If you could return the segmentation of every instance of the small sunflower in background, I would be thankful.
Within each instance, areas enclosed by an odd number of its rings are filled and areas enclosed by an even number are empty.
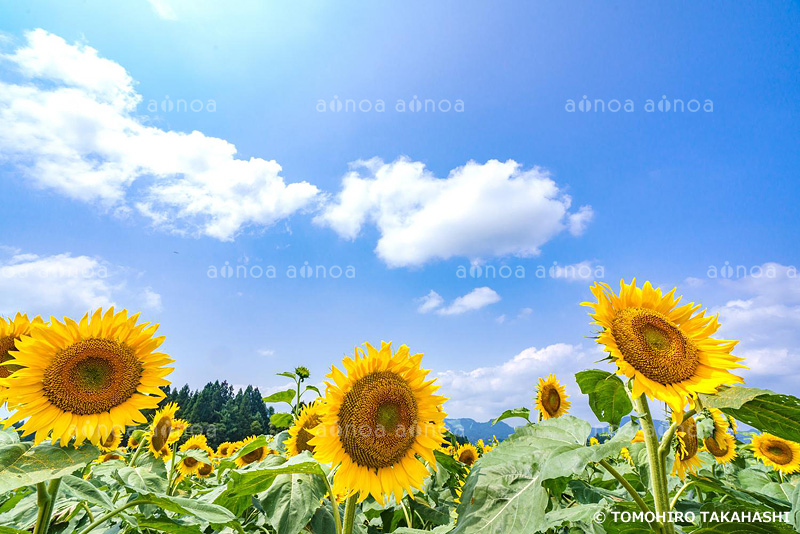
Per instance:
[[[469,443],[460,446],[455,452],[454,457],[456,459],[460,462],[470,467],[478,460],[480,456],[478,451],[476,447]]]
[[[106,439],[98,443],[98,447],[101,451],[106,452],[112,452],[118,449],[122,443],[123,435],[124,430],[120,429],[113,429]]]
[[[312,433],[313,429],[321,422],[321,417],[323,401],[318,399],[312,403],[305,406],[297,417],[294,423],[289,430],[289,437],[286,443],[287,456],[295,456],[304,451],[314,452],[314,446],[308,443],[314,436]]]
[[[654,289],[648,281],[639,289],[635,280],[626,285],[622,280],[619,296],[606,284],[598,282],[590,289],[598,301],[582,304],[592,308],[591,316],[602,329],[597,340],[605,349],[618,367],[617,373],[631,378],[635,399],[644,394],[653,399],[664,401],[675,411],[683,410],[689,400],[699,393],[714,394],[720,386],[745,382],[742,378],[731,373],[730,369],[747,368],[739,363],[743,360],[730,353],[738,342],[710,338],[720,326],[716,316],[707,318],[704,311],[697,312],[701,306],[692,303],[678,306],[681,297],[674,297],[675,289],[663,296],[661,289]]]
[[[696,421],[692,416],[681,423],[676,432],[676,443],[672,475],[677,475],[681,480],[685,479],[686,473],[695,473],[702,464],[701,460],[697,456],[699,449]],[[672,421],[676,422],[683,417],[683,412],[673,412]]]
[[[262,460],[271,454],[275,454],[275,452],[266,446],[260,446],[251,451],[239,456],[235,460],[236,467],[241,467],[258,462]],[[257,439],[257,436],[251,436],[240,442],[237,442],[241,444],[237,449],[237,452],[245,447],[249,444]]]
[[[623,447],[620,451],[620,455],[623,460],[627,461],[630,465],[634,465],[634,463],[628,447]]]
[[[228,441],[220,443],[218,447],[216,452],[216,456],[222,458],[228,458],[231,454],[231,446],[234,444],[231,442],[226,442]]]
[[[13,319],[0,317],[0,404],[5,401],[5,397],[4,393],[5,387],[2,383],[3,379],[8,378],[12,373],[21,368],[13,363],[14,357],[9,353],[17,349],[17,343],[24,335],[29,335],[33,327],[39,325],[45,325],[41,317],[37,316],[32,320],[29,320],[26,314],[17,313]]]
[[[599,445],[599,441],[596,437],[592,436],[589,440],[589,446],[594,446]]]
[[[314,430],[315,437],[309,443],[315,447],[314,456],[319,462],[340,466],[334,478],[334,493],[350,496],[357,494],[360,502],[370,494],[381,504],[391,493],[399,503],[405,491],[411,494],[422,486],[430,471],[418,456],[435,468],[434,452],[444,441],[442,430],[446,415],[441,408],[446,399],[435,394],[439,387],[434,380],[425,380],[430,371],[421,369],[422,354],[411,355],[407,346],[403,345],[393,355],[390,344],[382,342],[380,350],[366,343],[366,353],[356,347],[353,358],[346,357],[342,362],[347,375],[334,366],[328,378],[322,421]]]
[[[565,392],[565,386],[561,385],[552,373],[547,378],[539,378],[536,399],[536,408],[544,419],[550,419],[557,418],[567,413],[571,405]]]
[[[19,368],[3,382],[7,389],[3,395],[14,400],[14,413],[3,422],[6,428],[20,421],[27,419],[21,426],[23,436],[35,433],[34,443],[38,444],[47,438],[64,446],[74,437],[76,447],[87,440],[94,444],[105,441],[113,430],[146,422],[141,410],[156,408],[165,395],[160,388],[171,383],[164,378],[174,369],[165,366],[174,361],[163,353],[155,352],[163,342],[164,337],[153,337],[159,325],[137,324],[138,314],[128,317],[127,309],[117,313],[111,307],[105,313],[100,309],[76,322],[68,318],[62,323],[53,317],[47,326],[37,326],[15,343],[16,350],[10,352]]]
[[[213,451],[208,445],[206,435],[199,434],[190,437],[179,449],[182,452],[193,451],[191,450],[205,451],[210,459],[213,455]],[[197,472],[200,467],[204,463],[189,455],[185,455],[181,459],[177,467],[180,473],[186,477]]]
[[[728,418],[718,409],[711,409],[709,410],[714,422],[714,428],[710,437],[704,439],[703,450],[709,452],[715,459],[719,463],[723,464],[734,460],[737,456],[735,439],[728,431],[729,427]]]
[[[751,446],[755,457],[761,461],[766,465],[784,474],[791,474],[800,471],[800,444],[779,437],[768,433],[763,433],[759,435],[754,435],[751,442]]]
[[[179,408],[177,404],[173,403],[168,403],[157,411],[150,426],[148,449],[156,458],[165,458],[165,450],[170,450],[170,445],[175,442],[181,437],[177,428],[176,421],[176,413]]]
[[[638,430],[635,435],[633,439],[632,438],[631,443],[644,443],[644,439],[643,432],[642,430]]]
[[[200,478],[206,478],[210,476],[214,471],[214,467],[212,463],[203,463],[201,462],[195,474]]]
[[[124,457],[119,454],[113,453],[107,453],[99,456],[96,461],[99,463],[102,463],[115,460],[124,461]]]
[[[147,440],[148,436],[146,431],[140,429],[136,429],[129,435],[127,440],[126,447],[131,450],[134,450],[139,447],[143,440]]]

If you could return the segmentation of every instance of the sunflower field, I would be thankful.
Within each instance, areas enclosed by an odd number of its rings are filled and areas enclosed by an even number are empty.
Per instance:
[[[162,402],[174,359],[158,350],[164,340],[154,326],[125,311],[98,310],[77,320],[18,316],[0,320],[0,397],[8,414],[0,434],[0,533],[162,533],[185,534],[238,533],[318,534],[439,533],[671,533],[797,532],[800,527],[800,399],[790,395],[745,387],[737,371],[748,364],[733,354],[737,341],[712,338],[721,324],[693,303],[680,305],[680,297],[634,281],[616,291],[599,282],[591,288],[595,300],[585,303],[597,329],[595,338],[608,355],[599,368],[580,371],[575,378],[595,417],[606,425],[600,432],[569,412],[572,405],[555,373],[531,385],[531,407],[511,407],[496,420],[516,420],[520,425],[509,439],[464,444],[446,429],[447,400],[422,364],[422,355],[402,346],[366,344],[330,368],[324,392],[305,384],[310,372],[302,367],[282,374],[296,384],[263,400],[288,406],[272,416],[273,426],[289,430],[211,446],[206,435],[192,432],[175,403]]]

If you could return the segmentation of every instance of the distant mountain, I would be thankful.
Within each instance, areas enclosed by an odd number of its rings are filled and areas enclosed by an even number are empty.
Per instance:
[[[495,436],[500,440],[505,439],[515,432],[513,428],[502,421],[493,426],[490,421],[486,422],[478,422],[469,418],[451,419],[449,418],[444,420],[448,429],[455,434],[466,437],[469,441],[474,443],[481,439],[488,443]]]

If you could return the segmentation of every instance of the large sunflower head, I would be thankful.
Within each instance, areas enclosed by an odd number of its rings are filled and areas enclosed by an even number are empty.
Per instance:
[[[536,408],[541,414],[544,419],[550,419],[557,418],[567,413],[571,405],[567,398],[565,391],[565,386],[561,385],[552,373],[547,378],[539,378],[536,399]]]
[[[346,374],[334,366],[328,378],[325,403],[321,415],[321,422],[314,430],[315,437],[308,442],[315,447],[314,457],[321,462],[340,466],[334,479],[334,491],[338,494],[352,495],[358,492],[358,499],[363,500],[370,494],[379,502],[384,502],[386,496],[393,493],[399,503],[405,490],[411,493],[414,488],[420,488],[428,474],[426,466],[416,458],[418,454],[435,467],[434,452],[444,440],[442,430],[446,415],[441,407],[446,398],[435,394],[439,386],[426,378],[429,372],[420,368],[422,354],[411,355],[407,346],[403,345],[393,355],[390,344],[382,343],[379,350],[366,343],[366,352],[356,348],[353,358],[344,358],[343,363]]]
[[[692,416],[681,423],[676,432],[676,439],[674,463],[672,473],[674,475],[678,475],[681,480],[684,480],[687,472],[692,473],[696,473],[697,469],[702,463],[697,456],[699,449],[696,421]],[[679,418],[683,418],[683,412],[673,412],[673,421],[677,422]]]
[[[480,455],[476,447],[469,443],[465,443],[458,448],[455,452],[454,457],[456,459],[460,462],[470,467],[477,461]]]
[[[210,459],[213,455],[213,451],[208,445],[206,435],[199,434],[190,437],[179,449],[182,452],[193,451],[191,450],[205,451]],[[204,463],[190,455],[183,455],[177,466],[177,468],[182,475],[187,476],[196,473]]]
[[[800,444],[767,433],[753,436],[751,443],[754,455],[758,459],[762,461],[765,465],[770,466],[784,474],[790,474],[800,471]]]
[[[174,431],[176,424],[176,413],[179,408],[177,404],[173,403],[168,403],[157,411],[150,426],[150,439],[148,447],[151,453],[159,457],[160,452],[181,437]]]
[[[3,422],[6,427],[27,418],[21,428],[26,436],[35,432],[35,442],[39,443],[47,437],[64,445],[74,436],[76,447],[88,439],[94,444],[106,440],[113,430],[145,422],[141,410],[155,409],[164,395],[160,388],[170,383],[163,378],[174,369],[165,366],[173,361],[166,354],[154,351],[163,343],[163,337],[153,337],[159,325],[137,324],[138,314],[128,317],[127,310],[117,313],[111,308],[104,314],[100,308],[91,315],[87,314],[78,323],[66,317],[64,324],[53,317],[48,326],[36,326],[18,341],[12,354],[20,368],[6,380],[8,398],[13,398],[15,413]]]
[[[313,455],[314,447],[309,442],[313,437],[312,430],[320,423],[323,401],[319,399],[314,402],[304,407],[294,423],[289,430],[289,437],[286,444],[286,449],[289,456],[294,456],[304,451],[310,451]]]
[[[271,454],[275,454],[275,452],[266,446],[260,446],[244,454],[240,455],[234,460],[237,467],[243,467],[258,462],[262,460]],[[237,446],[236,451],[238,452],[252,442],[258,438],[254,435],[236,443]]]
[[[637,288],[635,278],[628,286],[622,281],[619,295],[615,294],[607,284],[597,282],[591,289],[598,302],[582,303],[592,308],[591,316],[601,328],[598,338],[618,367],[617,373],[632,378],[634,397],[644,394],[668,403],[674,411],[682,410],[690,399],[698,393],[714,394],[721,385],[743,383],[743,378],[732,374],[729,370],[746,367],[739,363],[742,359],[730,354],[737,342],[714,339],[710,337],[720,326],[716,317],[706,317],[704,311],[697,312],[701,306],[691,303],[678,307],[679,297],[674,297],[675,289],[666,295],[646,282],[642,288]]]

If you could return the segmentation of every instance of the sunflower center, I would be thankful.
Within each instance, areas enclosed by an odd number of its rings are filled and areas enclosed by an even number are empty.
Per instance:
[[[404,458],[415,442],[418,422],[418,407],[414,393],[408,385],[404,378],[390,371],[383,371],[370,374],[356,381],[345,395],[338,414],[339,424],[339,438],[345,451],[356,464],[376,470],[394,465]]]
[[[248,453],[240,458],[247,464],[253,463],[262,459],[264,455],[265,449],[264,447],[260,447]]]
[[[552,416],[557,416],[561,404],[561,397],[559,391],[551,385],[546,385],[542,394],[542,407]]]
[[[15,349],[16,338],[11,336],[0,337],[0,363],[14,359],[8,352]],[[0,365],[0,378],[6,378],[11,375],[15,371],[21,367],[15,365],[11,366],[7,365]]]
[[[792,451],[788,445],[784,443],[776,441],[768,441],[763,448],[763,453],[773,462],[780,465],[784,465],[789,463],[792,461],[793,457]]]
[[[297,452],[309,451],[313,453],[314,451],[314,446],[309,444],[309,442],[314,436],[309,430],[317,426],[320,422],[320,417],[317,415],[312,415],[307,420],[297,434],[296,443]]]
[[[64,349],[58,351],[45,371],[42,384],[44,394],[53,405],[66,412],[81,415],[87,415],[106,412],[128,400],[136,391],[140,383],[143,369],[132,348],[123,343],[108,339],[87,339],[75,343]]]
[[[716,457],[723,457],[728,453],[729,449],[727,442],[723,439],[717,440],[716,437],[716,431],[712,437],[706,438],[705,445],[709,452]]]
[[[210,464],[202,463],[198,470],[198,474],[202,476],[206,476],[210,474],[213,470],[213,466],[214,465]]]
[[[464,464],[470,466],[477,461],[477,457],[473,451],[468,449],[462,452],[459,456],[459,461]]]
[[[679,425],[677,432],[681,433],[681,440],[685,449],[685,450],[679,448],[676,454],[679,460],[684,461],[690,459],[696,455],[698,451],[697,429],[695,420],[691,418]]]
[[[151,440],[154,450],[161,450],[166,444],[170,435],[172,427],[172,419],[168,416],[162,416],[155,426]]]
[[[632,307],[621,310],[612,321],[611,332],[625,360],[637,371],[649,379],[664,385],[678,383],[693,377],[699,363],[698,350],[681,330],[670,321],[667,316],[657,311],[643,308]]]

